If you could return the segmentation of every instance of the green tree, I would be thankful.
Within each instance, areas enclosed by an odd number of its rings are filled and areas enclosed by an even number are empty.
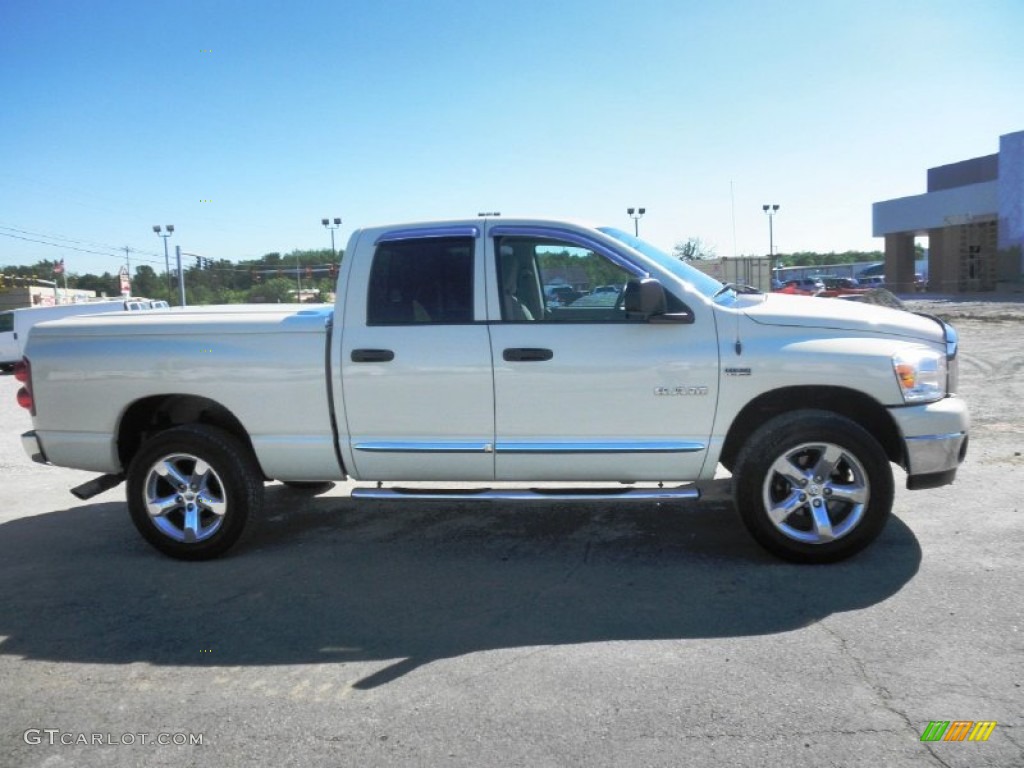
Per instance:
[[[150,298],[166,298],[166,283],[161,280],[152,267],[144,264],[138,265],[135,269],[135,274],[132,281],[132,294],[139,296]]]
[[[293,282],[285,278],[274,278],[255,286],[248,292],[248,301],[252,303],[286,303],[294,301],[293,293],[295,286]]]
[[[75,276],[73,281],[69,276],[69,287],[72,287],[84,290],[91,290],[95,292],[97,296],[120,296],[120,286],[118,277],[107,272],[99,276],[88,273],[83,275]]]
[[[699,237],[690,237],[685,241],[677,242],[674,247],[673,251],[673,255],[677,258],[683,261],[708,260],[714,259],[716,255],[714,247],[706,243]]]

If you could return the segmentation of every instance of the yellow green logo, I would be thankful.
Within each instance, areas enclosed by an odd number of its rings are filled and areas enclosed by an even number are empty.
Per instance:
[[[987,741],[997,725],[997,721],[930,721],[919,739],[924,742],[947,741]]]

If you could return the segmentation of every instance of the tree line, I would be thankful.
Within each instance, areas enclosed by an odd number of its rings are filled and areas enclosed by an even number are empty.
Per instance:
[[[336,257],[329,248],[312,250],[296,250],[287,254],[269,253],[258,259],[235,262],[225,259],[207,259],[199,257],[182,257],[186,302],[190,305],[213,304],[294,302],[297,289],[300,285],[306,301],[330,301],[335,287],[338,265],[343,255],[340,249]],[[95,291],[97,295],[120,296],[120,285],[118,273],[76,273],[67,265],[66,275],[58,274],[59,261],[43,260],[29,266],[0,266],[0,289],[33,280],[56,280],[62,288],[66,277],[67,288]],[[175,306],[179,300],[178,273],[172,266],[171,275],[146,263],[135,265],[132,271],[132,295],[165,300]]]
[[[884,254],[881,250],[869,251],[857,251],[849,250],[842,252],[819,252],[805,251],[789,253],[776,253],[776,259],[779,267],[807,267],[858,263],[876,261],[884,261]],[[716,259],[715,248],[698,237],[692,237],[684,241],[676,242],[672,254],[677,258],[684,261]],[[924,258],[924,248],[919,244],[915,244],[916,259]]]

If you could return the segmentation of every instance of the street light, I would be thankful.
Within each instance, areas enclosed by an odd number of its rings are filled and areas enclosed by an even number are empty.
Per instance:
[[[773,218],[781,206],[777,204],[763,204],[762,208],[765,214],[768,216],[770,245],[769,251],[770,267],[771,272],[775,275],[776,269],[774,254],[773,233]]]
[[[165,270],[167,277],[168,300],[170,298],[172,290],[169,263],[168,246],[167,239],[174,233],[174,225],[167,224],[166,227],[166,234],[162,234],[160,225],[154,225],[153,230],[157,235],[163,239],[165,254]]]
[[[634,221],[635,236],[638,237],[638,223],[640,218],[645,214],[646,210],[644,207],[637,208],[629,207],[627,209],[627,213]]]
[[[334,217],[332,227],[331,222],[328,218],[322,218],[322,225],[329,229],[331,234],[332,253],[335,258],[337,257],[335,246],[334,231],[339,227],[342,222],[341,217]]]

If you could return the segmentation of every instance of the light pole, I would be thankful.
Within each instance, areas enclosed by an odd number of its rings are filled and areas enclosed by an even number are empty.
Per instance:
[[[160,225],[154,225],[153,230],[157,235],[163,239],[165,254],[165,271],[167,278],[168,299],[170,299],[172,290],[169,263],[168,244],[167,239],[174,233],[174,225],[167,224],[166,227],[166,234],[162,233]]]
[[[198,254],[181,251],[180,246],[176,246],[177,262],[177,267],[179,275],[179,281],[180,303],[183,308],[186,304],[186,300],[184,274],[181,258],[183,256],[196,258],[197,262],[196,265],[198,270],[204,269],[204,264],[208,264],[208,268],[212,269],[212,260],[204,257]]]
[[[176,257],[179,287],[179,304],[182,308],[186,306],[186,297],[184,275],[182,264],[182,252],[179,244],[176,248]],[[185,254],[189,256],[193,254]]]
[[[763,204],[762,209],[768,217],[769,225],[769,232],[770,246],[769,250],[770,270],[773,275],[777,272],[775,263],[773,237],[773,218],[781,206],[777,204]]]
[[[627,210],[627,213],[634,221],[635,236],[638,237],[638,227],[639,219],[645,214],[646,210],[644,207],[634,208],[630,206]]]
[[[339,227],[343,220],[339,217],[335,217],[333,220],[333,227],[331,224],[331,220],[327,218],[322,218],[322,225],[329,229],[331,234],[332,254],[335,258],[337,257],[335,245],[334,231],[339,228]]]

